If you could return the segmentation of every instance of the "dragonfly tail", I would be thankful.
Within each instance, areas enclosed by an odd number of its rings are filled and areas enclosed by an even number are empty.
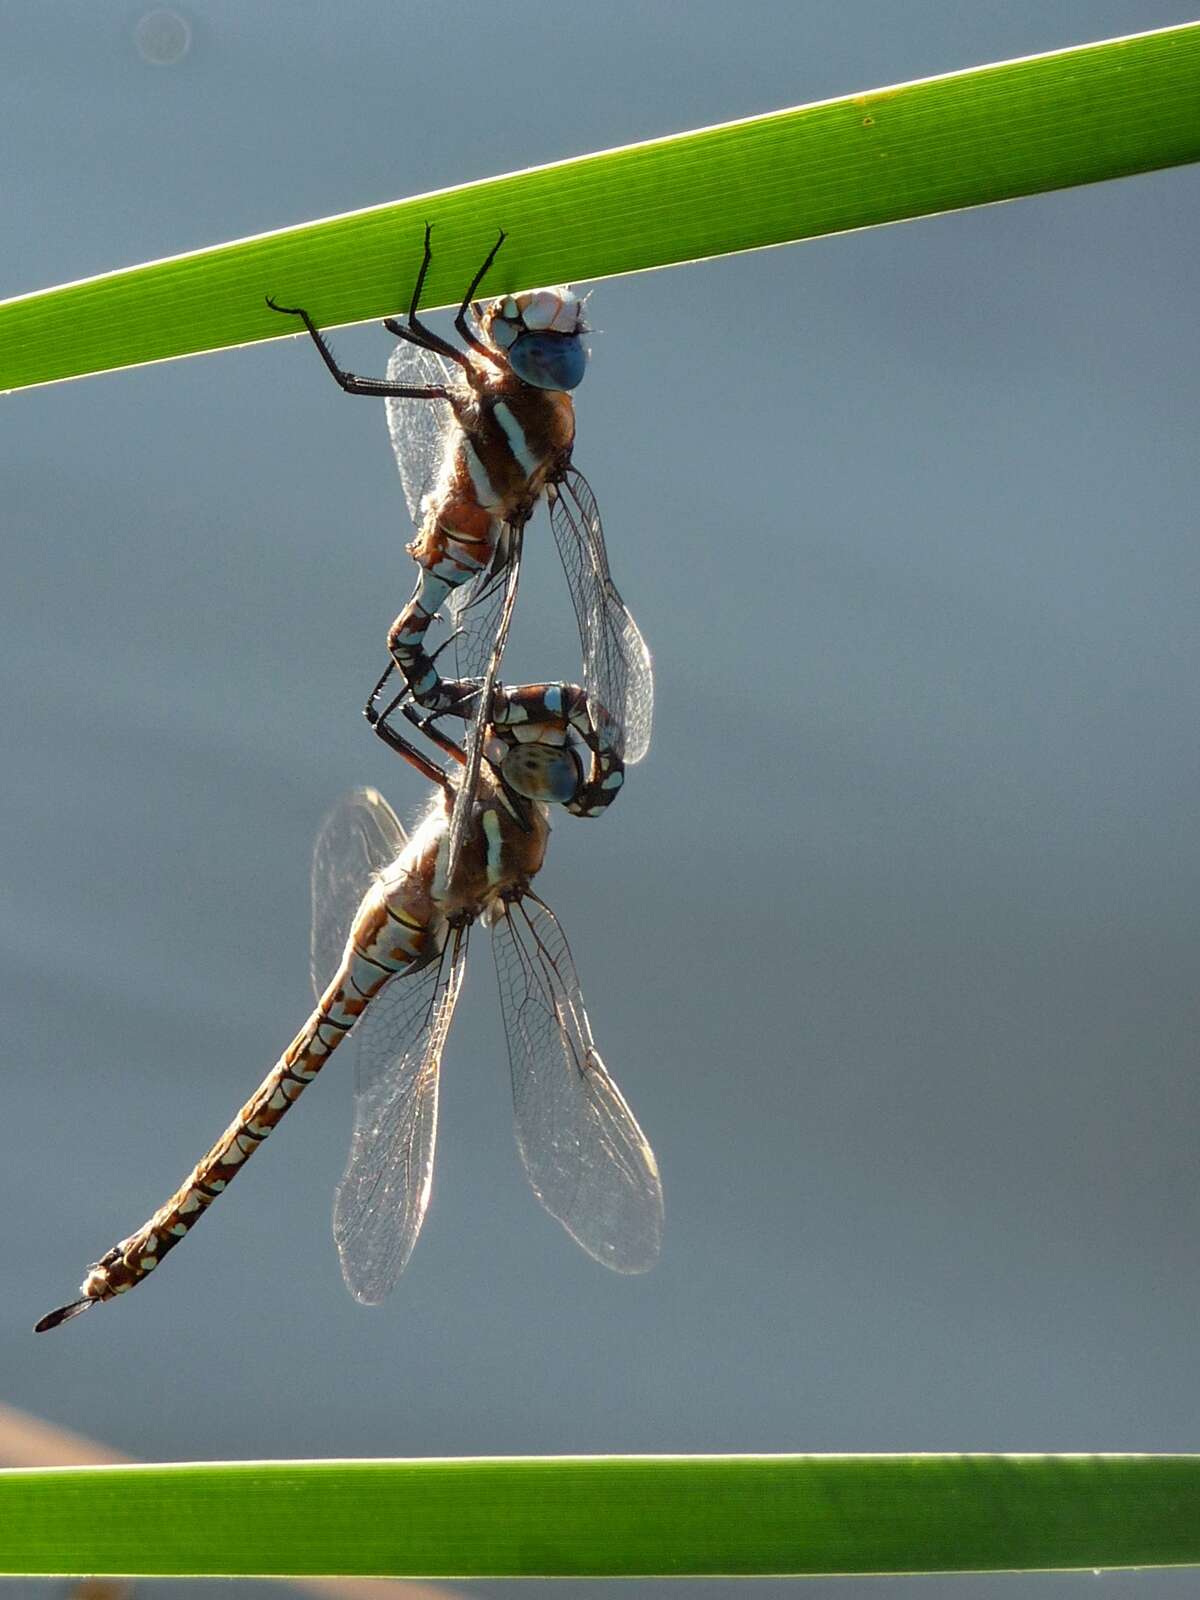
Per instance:
[[[84,1298],[58,1308],[42,1317],[35,1325],[33,1331],[39,1333],[51,1330],[87,1311],[96,1301],[91,1298]]]

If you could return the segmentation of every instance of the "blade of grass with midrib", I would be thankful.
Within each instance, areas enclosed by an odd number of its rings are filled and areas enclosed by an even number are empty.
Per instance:
[[[27,1575],[283,1576],[325,1574],[447,1578],[787,1575],[1065,1569],[1200,1564],[1200,1456],[1088,1455],[886,1455],[878,1456],[694,1456],[243,1463],[0,1472],[0,1572]]]
[[[493,294],[541,283],[585,281],[988,203],[1200,160],[1200,24],[1195,23],[867,92],[539,167],[203,250],[0,302],[0,391],[262,340],[295,332],[295,324],[269,311],[264,296],[307,307],[322,327],[380,318],[407,307],[426,220],[435,224],[435,253],[425,292],[426,307],[454,305],[501,227],[510,235],[485,286]]]

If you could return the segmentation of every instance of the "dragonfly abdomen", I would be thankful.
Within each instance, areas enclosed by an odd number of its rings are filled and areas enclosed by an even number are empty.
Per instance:
[[[137,1286],[190,1231],[264,1141],[352,1029],[372,999],[390,979],[425,961],[431,946],[436,949],[440,923],[430,915],[422,916],[429,902],[418,880],[413,886],[417,893],[386,895],[378,884],[364,899],[355,918],[340,968],[299,1033],[235,1118],[181,1186],[137,1232],[116,1244],[90,1269],[80,1288],[80,1300],[49,1314],[37,1326],[39,1332],[50,1329],[97,1301],[108,1300]]]

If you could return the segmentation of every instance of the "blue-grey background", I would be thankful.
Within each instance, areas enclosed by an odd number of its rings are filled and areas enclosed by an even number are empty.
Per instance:
[[[4,1067],[0,1143],[0,1398],[144,1458],[677,1450],[1194,1450],[1198,1429],[1197,730],[1200,702],[1196,268],[1200,180],[1194,168],[598,285],[576,453],[604,508],[613,567],[655,650],[660,711],[652,753],[603,822],[559,821],[541,886],[570,931],[600,1045],[660,1155],[669,1215],[662,1264],[635,1281],[604,1274],[533,1203],[514,1152],[494,980],[483,936],[448,1050],[435,1201],[409,1273],[383,1309],[364,1311],[343,1291],[328,1225],[351,1115],[346,1074],[336,1065],[154,1284],[43,1341],[28,1328],[173,1189],[290,1038],[307,1010],[307,860],[321,814],[347,786],[374,781],[410,816],[423,786],[369,736],[358,711],[411,578],[408,522],[379,407],[340,396],[305,343],[287,342],[15,395],[0,406]],[[146,5],[41,2],[0,6],[1,290],[9,294],[492,173],[804,101],[1188,19],[1187,0],[1012,0],[1004,7],[887,0],[721,4],[190,4],[191,52],[172,67],[147,64],[132,38]],[[1175,1596],[1195,1592],[1189,1574],[810,1582],[810,1596]],[[578,649],[549,539],[533,539],[510,678],[572,675]],[[364,328],[336,340],[349,365],[382,373],[387,336]],[[747,1584],[685,1585],[724,1598]]]

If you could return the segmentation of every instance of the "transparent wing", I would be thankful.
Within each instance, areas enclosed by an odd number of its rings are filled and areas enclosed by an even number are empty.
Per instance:
[[[486,669],[465,739],[465,760],[447,832],[445,882],[453,883],[461,852],[473,820],[475,796],[495,680],[507,641],[519,581],[521,550],[521,531],[514,531],[513,543],[502,592],[503,599]]]
[[[575,608],[583,652],[584,686],[590,697],[599,702],[623,730],[623,757],[628,764],[642,760],[649,747],[653,714],[653,680],[649,651],[635,621],[611,579],[600,515],[592,491],[581,473],[572,467],[549,489],[550,519]]]
[[[446,402],[390,397],[385,400],[386,420],[408,507],[414,522],[420,524],[424,499],[435,489],[446,454],[447,437],[453,430],[453,414]],[[402,340],[392,352],[387,365],[387,381],[410,387],[459,387],[449,364],[437,354]]]
[[[311,874],[312,917],[310,951],[310,974],[315,994],[319,998],[340,963],[355,913],[375,875],[398,856],[406,844],[406,833],[388,802],[375,788],[358,788],[342,797],[322,822],[314,846]]]
[[[595,1048],[567,941],[551,910],[530,893],[494,920],[493,943],[511,1067],[518,1146],[530,1181],[539,1200],[590,1256],[616,1271],[635,1274],[652,1266],[659,1252],[663,1219],[662,1190],[654,1154]]]
[[[334,1198],[333,1232],[348,1290],[362,1303],[376,1304],[389,1293],[407,1264],[423,1222],[431,1191],[436,1131],[440,1061],[465,968],[466,928],[452,934],[450,947],[417,972],[392,979],[368,1007],[351,1036],[358,1042],[354,1128],[347,1166]]]

